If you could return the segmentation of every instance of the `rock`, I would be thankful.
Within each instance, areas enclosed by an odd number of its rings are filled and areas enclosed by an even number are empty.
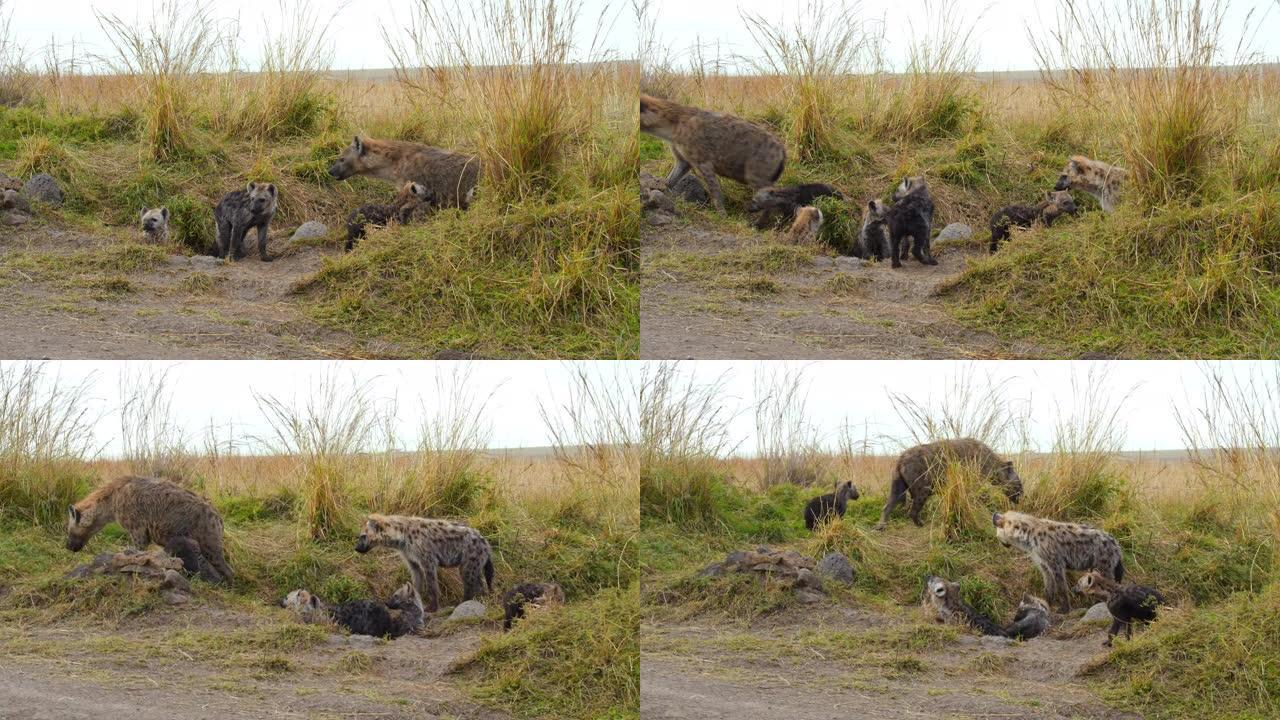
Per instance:
[[[971,239],[974,233],[972,228],[968,225],[963,223],[952,223],[944,227],[936,239],[935,242],[956,241],[965,241]]]
[[[706,206],[710,204],[710,197],[701,180],[691,173],[687,173],[675,185],[669,189],[669,194],[679,200],[697,205]]]
[[[824,577],[846,585],[851,585],[854,581],[855,573],[847,558],[842,553],[832,552],[824,556],[819,562],[816,568],[817,573]]]
[[[1099,602],[1088,609],[1080,621],[1084,623],[1109,623],[1112,619],[1111,614],[1105,602]]]
[[[182,605],[188,603],[192,597],[186,593],[174,590],[170,590],[163,593],[163,598],[167,604],[174,605]]]
[[[7,190],[21,191],[23,184],[21,180],[0,172],[0,192]]]
[[[675,221],[675,216],[667,213],[650,213],[646,215],[646,222],[654,226],[664,226],[673,224]]]
[[[454,621],[485,618],[486,608],[482,603],[476,600],[467,600],[455,607],[449,616],[448,621]]]
[[[674,203],[666,193],[660,190],[648,190],[643,197],[643,208],[645,212],[652,213],[662,213],[675,215],[676,209]]]
[[[701,577],[720,577],[726,574],[725,563],[711,563],[701,570],[698,574]]]
[[[4,225],[17,227],[30,221],[30,217],[24,213],[11,211],[4,213],[0,220]]]
[[[193,267],[204,270],[209,270],[217,268],[223,264],[223,260],[216,257],[205,255],[199,255],[189,258],[188,263]]]
[[[166,590],[171,590],[183,593],[188,593],[192,590],[190,584],[186,577],[176,570],[170,569],[165,571],[160,588]]]
[[[985,635],[979,640],[982,647],[994,649],[1011,646],[1015,641],[1010,638],[1001,636]]]
[[[23,213],[31,213],[31,208],[27,199],[16,190],[10,189],[4,189],[0,194],[0,209],[17,211]]]
[[[647,172],[642,172],[639,176],[639,181],[641,196],[643,199],[651,191],[655,191],[666,192],[665,182],[660,180]]]
[[[325,225],[317,221],[307,221],[297,228],[291,237],[289,242],[295,242],[299,240],[321,238],[326,237],[330,229]]]
[[[795,587],[799,593],[802,590],[822,593],[824,590],[821,578],[814,572],[806,568],[800,568],[796,573],[796,578]]]
[[[812,604],[820,602],[825,599],[823,595],[812,591],[801,589],[796,590],[796,597],[799,602],[806,604]]]
[[[56,180],[48,174],[41,173],[31,177],[22,188],[22,194],[29,199],[45,203],[54,207],[59,207],[63,204],[64,198],[62,190]]]

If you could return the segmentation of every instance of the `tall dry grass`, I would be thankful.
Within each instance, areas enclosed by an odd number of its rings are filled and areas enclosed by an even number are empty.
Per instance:
[[[949,376],[941,394],[921,396],[920,392],[889,392],[889,399],[896,413],[911,434],[912,444],[922,444],[945,439],[971,437],[979,440],[994,448],[1026,446],[1030,409],[1028,401],[1011,396],[1009,379],[999,380],[991,373],[982,371],[976,364],[966,364]]]
[[[119,410],[120,438],[123,458],[127,461],[130,473],[150,477],[159,477],[186,484],[194,479],[194,459],[185,430],[177,421],[172,406],[173,398],[167,370],[148,367],[123,370],[120,377],[120,392],[123,402]]]
[[[807,401],[810,383],[801,366],[765,364],[757,368],[754,377],[754,412],[758,453],[764,463],[758,482],[762,490],[781,484],[811,486],[819,482],[826,469],[826,454],[822,448],[822,436],[808,418]]]
[[[12,21],[12,12],[5,14],[6,6],[4,1],[0,0],[0,106],[13,107],[26,103],[32,96],[35,85],[35,76],[30,68],[26,49],[14,36]]]

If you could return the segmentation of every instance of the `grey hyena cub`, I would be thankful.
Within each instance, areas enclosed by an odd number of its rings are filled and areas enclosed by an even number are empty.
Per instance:
[[[890,242],[887,216],[888,206],[878,199],[873,199],[868,202],[867,210],[864,214],[854,254],[863,259],[882,260],[890,254]]]
[[[141,226],[149,241],[156,244],[167,244],[169,240],[169,213],[166,207],[142,210],[141,215]]]
[[[277,190],[275,185],[267,183],[262,184],[251,182],[246,189],[229,192],[215,207],[215,219],[217,227],[217,246],[214,253],[219,257],[239,260],[244,257],[244,239],[250,229],[257,228],[259,257],[262,261],[269,262],[272,258],[268,256],[267,247],[269,226],[277,208]]]
[[[353,249],[356,242],[365,236],[367,225],[385,226],[393,220],[403,224],[410,222],[424,207],[428,209],[435,203],[434,194],[423,185],[415,182],[405,183],[391,204],[365,204],[351,212],[347,221],[348,234],[345,248],[348,253]]]

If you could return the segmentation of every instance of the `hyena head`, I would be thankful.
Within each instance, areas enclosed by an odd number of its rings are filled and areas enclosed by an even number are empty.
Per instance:
[[[993,513],[993,524],[996,530],[996,537],[1002,545],[1026,551],[1031,550],[1031,531],[1035,518],[1017,512]]]
[[[937,576],[929,576],[926,580],[926,588],[925,599],[928,604],[939,610],[951,610],[960,600],[959,585]]]
[[[871,199],[867,205],[867,212],[864,216],[863,223],[864,228],[875,223],[884,222],[886,214],[889,208],[887,204],[878,199]]]
[[[156,235],[163,234],[168,225],[169,215],[167,208],[162,207],[158,208],[146,209],[141,212],[141,221],[142,229],[149,235]]]
[[[397,195],[394,204],[401,215],[406,215],[418,209],[424,205],[434,203],[434,194],[423,185],[415,182],[407,182],[401,189]]]
[[[1042,598],[1028,594],[1024,594],[1021,599],[1018,610],[1030,610],[1034,609],[1042,612],[1047,615],[1050,611],[1047,602]]]
[[[1056,208],[1056,215],[1064,214],[1073,216],[1078,214],[1079,210],[1075,201],[1069,190],[1060,190],[1046,193],[1045,197],[1045,201],[1050,203],[1051,208]]]
[[[398,588],[387,600],[385,604],[388,608],[404,610],[414,608],[421,609],[421,599],[412,583],[406,583]]]
[[[999,482],[1008,498],[1015,504],[1019,502],[1023,493],[1023,485],[1020,477],[1014,468],[1012,461],[1005,461],[999,471]]]
[[[893,194],[893,200],[896,202],[911,194],[919,192],[927,192],[927,184],[922,176],[916,176],[914,177],[905,177],[898,186]]]
[[[641,93],[639,100],[639,122],[641,131],[663,138],[668,140],[674,125],[666,112],[669,105],[665,100]]]
[[[1108,594],[1107,589],[1110,584],[1105,576],[1100,572],[1096,570],[1091,570],[1078,578],[1076,585],[1074,587],[1075,592],[1088,596],[1101,596],[1105,597]]]
[[[319,598],[303,588],[292,591],[279,601],[279,606],[283,608],[288,609],[300,614],[304,614],[320,610],[321,606]]]
[[[73,552],[77,552],[111,519],[109,514],[96,503],[79,507],[75,505],[69,506],[68,517],[66,548]]]
[[[1081,156],[1072,156],[1060,175],[1054,189],[1056,191],[1065,191],[1091,184],[1085,176],[1086,172],[1084,165],[1088,160]]]
[[[847,500],[857,500],[860,496],[858,491],[852,482],[853,481],[845,481],[840,487],[837,494],[843,494]]]
[[[400,528],[389,521],[385,516],[370,514],[367,518],[363,531],[357,540],[355,548],[358,553],[366,553],[376,546],[383,545],[397,545],[403,538]]]
[[[772,207],[778,203],[775,193],[776,188],[772,186],[768,186],[760,189],[755,192],[752,199],[747,208],[747,213],[755,213]]]
[[[251,213],[258,215],[274,212],[277,196],[276,185],[269,183],[260,184],[255,182],[250,182],[246,188]]]
[[[330,167],[328,171],[331,176],[339,180],[344,180],[355,175],[369,172],[376,163],[376,159],[382,156],[372,152],[367,142],[359,136],[355,136],[353,141]]]

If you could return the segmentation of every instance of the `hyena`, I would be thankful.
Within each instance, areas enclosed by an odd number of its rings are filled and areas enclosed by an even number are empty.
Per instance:
[[[934,204],[924,177],[908,177],[903,180],[893,194],[893,205],[884,213],[889,231],[891,264],[894,269],[902,267],[901,260],[907,259],[908,249],[921,264],[938,265],[937,261],[932,257],[930,248],[932,219],[934,214]],[[912,242],[906,241],[909,236]]]
[[[438,568],[443,567],[458,567],[464,586],[464,601],[491,590],[494,570],[489,542],[475,529],[452,521],[414,517],[370,514],[354,549],[363,554],[378,546],[395,549],[408,567],[415,587],[426,598],[428,613],[439,610]]]
[[[416,632],[424,624],[424,610],[419,595],[411,583],[406,583],[392,594],[385,603],[372,600],[359,600],[330,605],[305,589],[294,590],[279,602],[281,607],[291,610],[307,623],[322,623],[331,622],[345,628],[353,634],[395,638]],[[390,610],[399,610],[399,615],[393,615]]]
[[[990,224],[991,232],[989,252],[993,254],[998,250],[999,243],[1008,238],[1012,227],[1029,228],[1038,222],[1050,227],[1062,215],[1075,216],[1079,210],[1069,191],[1054,191],[1046,193],[1044,199],[1035,206],[1017,205],[1008,206],[999,210],[992,216]]]
[[[111,521],[116,521],[128,532],[133,546],[141,550],[154,543],[163,547],[172,555],[183,559],[185,568],[210,582],[231,581],[233,574],[224,557],[222,519],[208,502],[194,493],[169,481],[133,476],[123,476],[101,486],[69,508],[67,549],[77,553],[93,535]]]
[[[140,216],[142,229],[149,241],[155,244],[167,244],[169,240],[169,211],[164,207],[142,210]]]
[[[787,232],[787,241],[792,244],[810,244],[817,241],[823,220],[823,215],[820,209],[810,206],[797,209],[793,223]]]
[[[949,463],[972,464],[986,478],[1001,488],[1013,503],[1018,503],[1022,494],[1022,482],[1011,461],[1004,460],[980,440],[969,438],[946,440],[915,446],[902,453],[896,463],[889,496],[877,529],[883,528],[895,507],[904,500],[908,491],[912,497],[909,516],[918,527],[922,525],[919,515],[934,489],[944,478]]]
[[[877,199],[872,199],[868,203],[859,232],[856,253],[860,258],[882,260],[889,255],[891,246],[887,219],[888,205]]]
[[[1119,582],[1124,574],[1121,549],[1115,538],[1101,530],[1085,525],[1054,521],[1016,512],[993,513],[993,522],[998,540],[1007,547],[1014,547],[1028,554],[1033,564],[1042,573],[1046,598],[1051,602],[1057,602],[1061,613],[1070,610],[1069,587],[1066,570],[1080,571],[1097,570]]]
[[[539,608],[553,604],[563,604],[565,600],[564,592],[559,584],[552,582],[544,583],[522,583],[509,590],[503,596],[504,616],[503,631],[511,629],[514,620],[525,617],[526,607]]]
[[[1096,198],[1105,212],[1113,212],[1117,204],[1122,185],[1127,177],[1127,170],[1079,155],[1075,155],[1070,158],[1055,186],[1055,191],[1079,190],[1088,193]]]
[[[1103,599],[1106,603],[1113,620],[1104,646],[1111,646],[1114,637],[1123,629],[1128,640],[1132,638],[1132,625],[1135,621],[1145,623],[1156,619],[1158,607],[1165,604],[1165,599],[1159,591],[1150,587],[1133,584],[1123,584],[1112,580],[1096,570],[1092,570],[1078,579],[1075,589],[1078,593]]]
[[[1048,604],[1044,599],[1034,596],[1024,594],[1015,614],[1012,624],[1005,628],[1004,634],[1009,637],[1022,640],[1028,640],[1038,636],[1048,629],[1050,622],[1050,613]]]
[[[820,183],[812,183],[790,186],[769,186],[756,191],[747,210],[750,214],[758,214],[754,223],[757,229],[764,230],[775,227],[786,220],[793,218],[799,208],[813,205],[814,201],[821,197],[832,197],[842,200],[846,197],[838,190],[832,186]]]
[[[233,191],[224,196],[215,209],[214,215],[217,228],[217,246],[214,253],[219,257],[238,260],[244,257],[244,240],[249,230],[256,228],[260,260],[264,262],[271,262],[267,249],[269,227],[277,208],[277,190],[275,184],[250,182],[244,190]]]
[[[846,481],[838,487],[836,492],[825,494],[811,499],[806,505],[804,512],[804,517],[806,528],[812,531],[817,524],[845,515],[848,501],[859,499],[859,493],[851,481]]]
[[[347,238],[345,249],[350,252],[357,241],[365,236],[368,223],[383,227],[393,220],[405,225],[422,211],[430,208],[434,202],[434,197],[428,189],[420,183],[410,182],[404,184],[391,204],[365,204],[351,212],[347,220]]]
[[[985,635],[1004,636],[1004,631],[995,622],[980,613],[962,600],[958,583],[949,582],[943,578],[931,576],[926,579],[926,589],[924,603],[926,608],[935,618],[937,622],[958,624],[970,627]]]
[[[737,181],[758,190],[774,183],[782,173],[786,158],[785,147],[779,139],[763,128],[732,115],[702,110],[641,93],[639,103],[640,130],[670,143],[676,164],[666,180],[670,189],[692,169],[705,185],[717,210],[724,214],[725,208],[719,175]]]
[[[453,152],[422,144],[395,140],[380,140],[356,136],[351,144],[329,168],[330,175],[339,180],[361,175],[387,181],[399,187],[408,182],[416,182],[427,189],[437,206],[443,208],[457,207],[466,209],[473,199],[480,173],[480,162],[477,157]]]

